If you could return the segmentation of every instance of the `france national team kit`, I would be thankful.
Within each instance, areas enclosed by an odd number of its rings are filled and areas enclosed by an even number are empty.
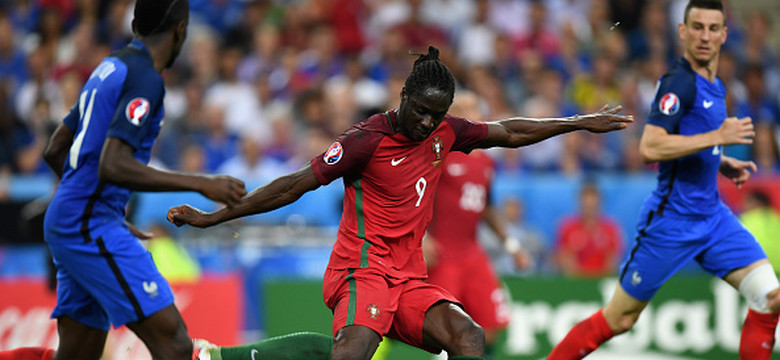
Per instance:
[[[101,153],[106,137],[116,137],[135,148],[134,158],[145,164],[149,161],[152,147],[160,131],[163,114],[164,85],[160,74],[153,66],[151,55],[141,41],[133,40],[130,44],[106,58],[95,68],[83,89],[78,100],[64,120],[65,125],[75,134],[65,165],[61,181],[45,216],[44,227],[45,239],[52,253],[57,270],[57,304],[51,317],[68,316],[83,324],[99,329],[108,330],[109,322],[116,326],[142,320],[174,302],[170,287],[154,266],[151,256],[125,225],[125,208],[132,191],[113,184],[99,181],[98,170]]]
[[[678,159],[660,162],[657,187],[644,203],[639,216],[636,241],[621,269],[620,276],[621,285],[627,293],[639,300],[649,300],[663,283],[691,259],[695,259],[704,270],[718,277],[723,277],[731,271],[767,257],[755,239],[741,224],[736,217],[722,202],[718,194],[717,177],[721,160],[722,146],[718,145]],[[712,82],[695,72],[685,58],[681,58],[662,78],[647,123],[665,128],[668,133],[689,136],[718,129],[727,117],[725,98],[727,89],[719,78]]]

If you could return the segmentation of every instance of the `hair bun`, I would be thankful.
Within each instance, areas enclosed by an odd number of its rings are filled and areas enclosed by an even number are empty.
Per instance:
[[[434,46],[430,45],[429,44],[427,58],[429,60],[438,60],[440,52],[439,49]]]

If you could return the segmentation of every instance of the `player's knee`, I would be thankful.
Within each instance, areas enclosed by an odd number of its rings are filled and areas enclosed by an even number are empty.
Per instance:
[[[762,313],[778,312],[780,309],[780,299],[776,299],[780,295],[776,290],[780,284],[772,267],[769,263],[765,263],[754,268],[742,279],[738,289],[740,293],[745,299],[750,309]]]
[[[614,335],[622,334],[632,329],[638,320],[638,316],[630,315],[622,315],[618,320],[614,327],[612,329]]]
[[[485,332],[483,328],[474,321],[464,321],[459,324],[455,334],[453,346],[457,349],[455,353],[464,354],[480,354],[484,351],[485,341]]]

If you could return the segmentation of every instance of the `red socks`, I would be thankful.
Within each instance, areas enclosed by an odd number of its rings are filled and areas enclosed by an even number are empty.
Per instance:
[[[596,349],[603,343],[613,337],[613,333],[604,317],[601,309],[588,318],[580,322],[573,327],[566,336],[551,352],[546,360],[560,360],[581,359]]]
[[[24,348],[20,348],[12,350],[4,351],[0,351],[0,360],[52,360],[52,359],[56,350],[39,347],[28,347]]]
[[[750,309],[749,310],[742,329],[739,353],[741,359],[759,360],[770,359],[775,341],[775,330],[778,323],[778,313],[760,313]]]

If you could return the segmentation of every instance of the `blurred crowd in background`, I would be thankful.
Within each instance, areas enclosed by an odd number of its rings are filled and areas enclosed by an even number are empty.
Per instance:
[[[482,98],[484,117],[481,121],[516,115],[539,117],[565,116],[596,111],[604,104],[623,104],[624,112],[634,114],[636,122],[625,131],[602,135],[576,132],[518,150],[492,150],[500,172],[554,172],[573,175],[592,171],[645,172],[654,170],[638,157],[637,143],[652,101],[657,80],[679,56],[677,29],[687,0],[546,0],[190,0],[191,14],[187,44],[174,66],[166,71],[165,124],[154,154],[154,166],[185,171],[225,173],[241,178],[272,177],[297,168],[325,149],[344,129],[374,113],[398,107],[403,82],[415,58],[410,52],[426,52],[428,44],[438,46],[460,87],[475,92]],[[81,87],[98,61],[131,40],[132,0],[4,0],[0,9],[0,174],[49,174],[40,156],[48,136],[78,98]],[[771,11],[738,11],[727,1],[728,40],[721,56],[719,75],[727,85],[730,116],[751,116],[758,129],[753,146],[731,146],[726,151],[730,156],[757,161],[762,174],[778,170],[778,140],[780,136],[780,65],[772,33]]]
[[[327,148],[342,131],[369,116],[398,106],[403,83],[418,53],[425,53],[429,44],[439,47],[444,63],[453,71],[459,89],[467,89],[481,96],[483,118],[470,120],[483,121],[511,116],[554,117],[594,112],[605,104],[620,105],[637,120],[627,130],[601,135],[577,131],[517,150],[491,149],[499,174],[547,173],[586,176],[591,172],[652,174],[655,166],[642,163],[637,146],[660,77],[680,55],[677,28],[688,0],[190,0],[191,16],[187,42],[174,66],[163,73],[166,85],[164,126],[153,154],[153,166],[190,172],[223,173],[243,179],[269,179],[296,169]],[[15,175],[54,176],[40,157],[49,136],[78,98],[82,86],[100,60],[132,39],[133,0],[1,0],[0,5],[0,179]],[[728,88],[728,110],[731,116],[751,116],[758,132],[753,144],[726,147],[727,155],[756,161],[762,175],[779,172],[778,147],[780,136],[780,61],[772,26],[774,12],[740,8],[735,1],[726,1],[728,38],[720,58],[719,75]],[[548,254],[551,239],[523,242],[537,257],[538,270],[552,257],[563,272],[583,273],[570,265],[580,245],[607,238],[597,262],[588,264],[596,277],[613,271],[626,243],[610,219],[600,219],[598,191],[582,200],[581,217],[574,216],[561,224],[555,249],[571,248],[571,253]],[[519,237],[538,238],[531,224],[522,224],[523,203],[511,199],[502,204]],[[594,234],[583,234],[580,228],[595,220],[602,222]],[[0,189],[0,201],[9,195]]]

